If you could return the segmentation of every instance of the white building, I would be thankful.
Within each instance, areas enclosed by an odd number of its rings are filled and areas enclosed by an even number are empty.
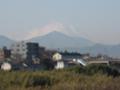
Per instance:
[[[27,46],[26,42],[22,41],[23,42],[19,42],[12,44],[11,49],[11,57],[14,58],[16,54],[17,55],[20,55],[22,59],[28,58],[27,57]]]
[[[55,63],[56,61],[55,68],[56,69],[63,69],[65,67],[64,62],[62,59],[62,55],[59,53],[55,53],[52,58]]]
[[[62,55],[59,53],[55,53],[52,58],[55,62],[56,61],[62,60]]]
[[[63,69],[65,66],[63,61],[57,61],[57,64],[55,65],[55,69]]]

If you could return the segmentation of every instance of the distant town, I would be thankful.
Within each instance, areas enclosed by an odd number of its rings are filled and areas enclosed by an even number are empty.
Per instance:
[[[22,42],[17,42],[12,44],[9,50],[7,47],[0,48],[0,61],[1,69],[4,70],[46,70],[57,69],[61,69],[70,67],[78,65],[85,66],[91,64],[105,64],[107,65],[120,64],[120,60],[118,59],[117,59],[103,55],[91,56],[89,53],[83,54],[75,52],[68,52],[67,50],[65,51],[54,50],[46,49],[46,47],[41,46],[40,47],[38,43],[33,42],[29,42],[21,41]]]

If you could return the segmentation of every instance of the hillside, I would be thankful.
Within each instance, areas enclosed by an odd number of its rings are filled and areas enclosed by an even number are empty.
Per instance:
[[[107,45],[97,44],[91,47],[81,48],[81,52],[84,53],[91,53],[93,55],[98,55],[99,54],[106,55],[117,58],[120,58],[120,45]]]
[[[84,38],[78,37],[71,37],[59,32],[55,32],[57,31],[53,32],[52,32],[44,36],[41,36],[35,37],[29,40],[29,41],[36,42],[40,42],[38,43],[42,46],[45,46],[49,48],[55,49],[62,48],[72,48],[76,47],[77,48],[86,47],[94,45],[94,43]]]
[[[0,48],[4,47],[5,46],[9,47],[12,43],[16,42],[15,41],[10,39],[7,37],[0,35]]]

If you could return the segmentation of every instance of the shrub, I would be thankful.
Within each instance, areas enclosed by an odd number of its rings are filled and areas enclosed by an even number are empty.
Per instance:
[[[76,66],[71,68],[65,69],[65,70],[77,73],[82,74],[89,75],[93,75],[97,73],[106,74],[106,75],[115,77],[120,75],[119,71],[116,69],[107,65],[97,64],[92,64],[90,65],[89,65],[85,67],[80,66]]]
[[[32,85],[35,86],[50,86],[51,84],[51,79],[49,77],[45,76],[34,76],[33,78]]]
[[[82,72],[88,75],[92,75],[98,73],[105,74],[109,76],[114,76],[112,77],[119,76],[120,75],[119,71],[109,66],[105,65],[87,65],[89,66],[85,67],[85,72]]]

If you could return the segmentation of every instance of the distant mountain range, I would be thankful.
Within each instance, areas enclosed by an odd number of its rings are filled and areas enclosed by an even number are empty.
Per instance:
[[[5,46],[10,47],[11,44],[15,42],[14,40],[10,39],[7,37],[1,35],[0,38],[0,48],[1,48]]]
[[[120,58],[120,45],[107,45],[97,44],[91,41],[84,38],[78,37],[72,37],[59,32],[55,32],[57,31],[49,33],[47,35],[35,37],[26,41],[31,42],[37,42],[41,45],[39,46],[44,46],[50,49],[55,49],[59,50],[58,49],[63,51],[65,50],[72,51],[76,51],[82,53],[89,53],[93,55],[101,54],[105,55],[104,54],[109,56],[116,57]],[[9,47],[12,43],[16,42],[15,41],[8,38],[4,36],[0,36],[0,47],[6,46]]]
[[[83,53],[89,53],[93,55],[98,55],[99,54],[106,55],[116,58],[120,58],[120,45],[107,45],[97,44],[91,47],[82,48],[79,50]]]
[[[38,43],[42,46],[45,46],[52,49],[65,48],[80,48],[85,47],[92,46],[95,44],[89,40],[79,37],[71,37],[59,32],[55,32],[57,31],[53,32],[52,32],[44,36],[39,36],[31,39],[28,41],[36,42],[40,42]]]

